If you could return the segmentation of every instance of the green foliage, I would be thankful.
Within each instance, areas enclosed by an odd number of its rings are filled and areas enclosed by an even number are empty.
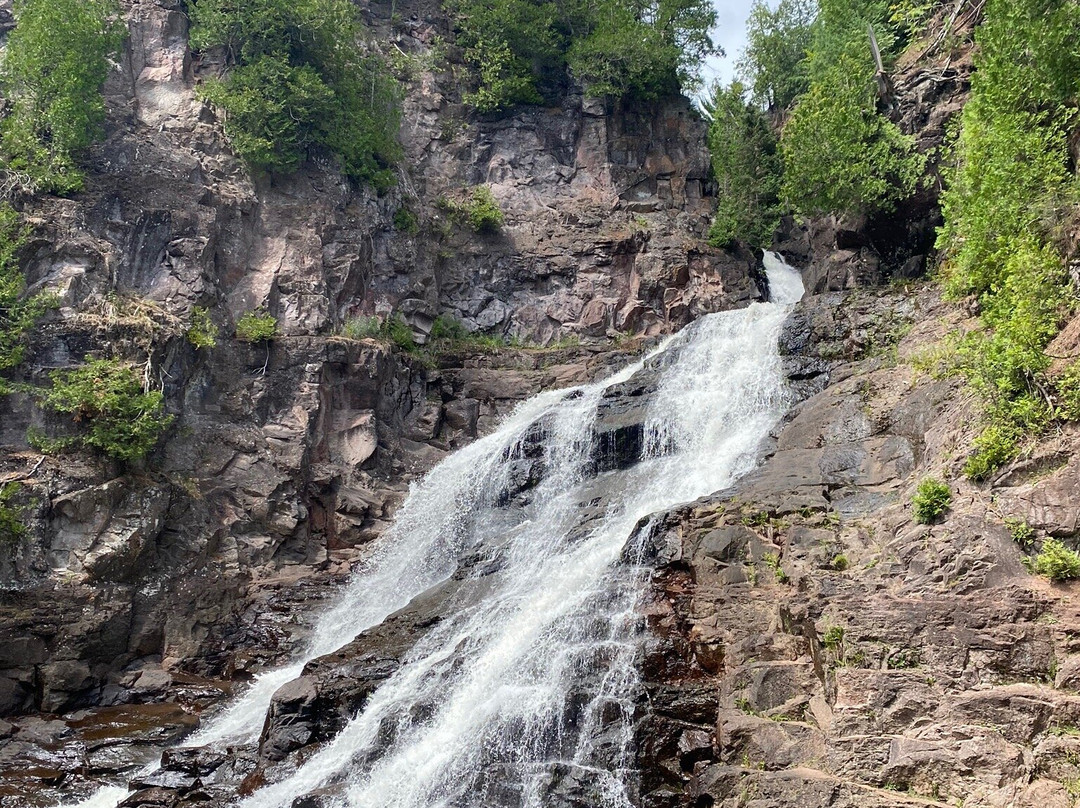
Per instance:
[[[216,347],[219,329],[213,321],[207,308],[203,307],[193,307],[191,321],[186,334],[187,341],[199,349],[207,349]]]
[[[399,231],[410,235],[414,235],[419,232],[419,220],[417,214],[406,206],[402,205],[395,212],[393,219],[394,228]]]
[[[139,374],[134,367],[114,360],[95,359],[76,369],[54,371],[51,375],[52,387],[39,393],[41,406],[54,412],[70,415],[78,430],[76,435],[48,441],[30,439],[39,447],[50,449],[79,446],[100,451],[110,457],[128,461],[142,458],[151,450],[174,418],[163,413],[163,394],[158,391],[145,391]]]
[[[15,178],[14,185],[28,192],[70,193],[82,189],[83,176],[77,165],[84,150],[101,137],[105,111],[102,88],[109,71],[110,58],[117,54],[125,32],[118,18],[120,9],[115,0],[16,0],[15,9],[17,24],[8,41],[0,70],[0,86],[11,105],[10,112],[0,125],[0,148],[7,172]]]
[[[946,289],[952,296],[976,295],[985,329],[965,344],[965,372],[986,405],[986,424],[965,471],[974,479],[983,479],[1016,455],[1025,436],[1038,433],[1055,418],[1071,418],[1080,413],[1075,374],[1069,370],[1061,377],[1058,391],[1044,375],[1050,361],[1044,351],[1075,306],[1063,255],[1052,239],[1060,223],[1060,199],[1076,195],[1076,179],[1072,175],[1068,139],[1076,124],[1075,100],[1080,89],[1080,54],[1074,46],[1080,22],[1080,6],[1066,0],[989,0],[984,24],[977,30],[978,52],[971,99],[964,108],[942,205],[945,219],[938,244],[946,256]]]
[[[1022,549],[1028,549],[1033,545],[1035,538],[1035,531],[1022,519],[1014,517],[1006,517],[1004,521],[1005,526],[1009,531],[1012,538]]]
[[[16,481],[0,485],[0,543],[12,544],[19,541],[26,533],[26,528],[22,518],[23,507],[12,503],[21,487]]]
[[[768,246],[780,217],[778,194],[782,169],[775,138],[763,113],[745,101],[743,85],[734,81],[729,87],[714,86],[712,97],[705,108],[711,119],[709,131],[709,144],[713,168],[719,186],[717,211],[709,232],[709,243],[717,247],[726,247],[736,240],[745,241],[756,247]]]
[[[933,478],[926,478],[920,482],[912,501],[915,517],[918,522],[925,524],[933,523],[947,510],[951,501],[951,490],[947,484]]]
[[[827,628],[822,637],[822,644],[827,648],[834,651],[840,648],[844,640],[845,634],[844,626],[834,625]]]
[[[240,317],[236,324],[236,338],[244,342],[255,343],[273,340],[277,335],[277,319],[264,309],[257,309],[246,313]]]
[[[40,316],[54,304],[50,296],[40,294],[25,298],[25,281],[18,260],[18,252],[24,245],[28,236],[28,230],[20,224],[17,212],[7,204],[0,204],[0,374],[15,368],[23,361],[25,355],[26,337]],[[0,375],[0,396],[9,391],[7,381]]]
[[[785,201],[799,213],[870,213],[889,210],[914,191],[924,169],[926,159],[914,151],[914,141],[876,111],[875,69],[865,29],[872,21],[850,8],[836,9],[837,2],[824,3],[815,28],[815,46],[807,63],[811,82],[808,92],[800,98],[783,132],[781,141],[785,172],[781,193]]]
[[[378,338],[381,334],[381,323],[378,317],[372,316],[366,317],[362,316],[347,319],[342,326],[340,334],[349,339],[357,340]]]
[[[468,338],[469,333],[461,322],[452,316],[446,315],[439,315],[435,320],[429,335],[430,338],[433,342],[438,341],[459,342]]]
[[[344,323],[340,334],[350,339],[375,339],[391,343],[408,352],[415,352],[417,347],[411,327],[398,314],[382,320],[376,316],[351,318]]]
[[[789,581],[789,577],[782,567],[782,564],[778,554],[772,553],[765,553],[762,559],[766,565],[773,571],[775,579],[779,583],[784,584]]]
[[[747,46],[737,65],[739,74],[750,82],[753,102],[763,109],[778,111],[788,108],[795,99],[809,88],[806,58],[810,49],[812,38],[812,27],[817,11],[815,0],[781,0],[773,11],[764,0],[755,0],[746,23]]]
[[[208,100],[225,111],[224,130],[237,154],[258,170],[289,172],[311,153],[333,153],[345,175],[384,188],[393,183],[392,167],[402,153],[396,138],[400,119],[400,88],[381,58],[365,50],[363,40],[366,30],[350,0],[252,0],[238,5],[234,0],[200,0],[192,9],[192,46],[202,49],[222,45],[234,66],[223,79],[208,81],[202,91]]]
[[[476,186],[469,200],[464,207],[464,215],[470,226],[478,233],[495,233],[504,225],[504,216],[488,186]]]
[[[716,12],[708,0],[570,0],[561,4],[534,0],[447,0],[446,4],[454,16],[458,43],[474,73],[477,87],[463,99],[479,111],[488,112],[523,103],[533,104],[555,98],[564,88],[570,76],[582,83],[591,96],[653,98],[694,86],[701,59],[715,51],[708,34],[715,22]]]
[[[846,555],[841,553],[836,555],[832,560],[831,565],[834,570],[843,572],[849,568],[849,561]]]
[[[1036,573],[1047,577],[1054,581],[1073,579],[1080,577],[1080,554],[1068,548],[1062,542],[1048,537],[1044,542],[1040,552],[1031,563],[1031,569]]]

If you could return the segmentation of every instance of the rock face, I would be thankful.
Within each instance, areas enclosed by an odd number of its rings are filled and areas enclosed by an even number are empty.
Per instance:
[[[862,292],[809,298],[788,324],[787,346],[802,346],[791,367],[817,366],[829,380],[790,412],[765,463],[732,489],[668,515],[651,548],[659,565],[649,617],[656,638],[644,661],[650,714],[641,734],[644,806],[928,805],[1003,806],[1072,805],[1076,754],[1073,738],[1080,705],[1073,676],[1076,620],[1071,586],[1051,586],[1026,571],[1005,519],[1022,519],[1046,535],[1074,535],[1072,510],[1048,505],[1074,489],[1073,435],[1062,436],[982,489],[962,481],[963,452],[975,430],[969,402],[957,380],[933,380],[910,365],[949,328],[965,326],[956,312],[923,290],[914,296]],[[951,482],[953,504],[939,524],[917,524],[910,503],[917,481],[929,474]],[[904,325],[884,351],[864,339],[882,322]]]
[[[220,53],[193,54],[188,47],[188,16],[177,0],[123,0],[129,36],[121,60],[106,84],[107,138],[87,156],[87,189],[73,198],[36,198],[23,211],[34,232],[23,257],[30,288],[54,290],[60,305],[36,329],[20,382],[46,386],[50,371],[103,355],[142,365],[148,384],[163,391],[175,424],[147,462],[129,466],[89,456],[44,457],[26,443],[28,427],[58,434],[71,426],[42,412],[26,393],[0,398],[0,483],[19,482],[16,503],[28,533],[0,556],[0,715],[66,714],[42,730],[32,717],[0,725],[0,767],[18,777],[16,795],[74,793],[99,774],[133,765],[121,747],[147,745],[189,731],[195,714],[304,641],[310,617],[384,529],[411,482],[448,452],[489,431],[517,402],[543,389],[575,385],[621,365],[653,335],[671,332],[706,312],[745,305],[758,297],[758,259],[748,251],[718,252],[702,242],[712,212],[704,124],[684,98],[628,108],[607,107],[571,92],[557,109],[527,109],[497,120],[475,117],[460,102],[460,87],[449,64],[429,65],[431,48],[452,34],[440,4],[419,0],[361,7],[379,42],[408,59],[402,141],[406,153],[395,188],[381,196],[343,181],[331,165],[312,161],[291,177],[253,176],[231,153],[218,121],[195,88],[223,67]],[[469,329],[535,346],[495,353],[462,348],[419,357],[382,342],[338,337],[348,318],[401,315],[423,344],[437,315],[455,316]],[[454,223],[444,210],[480,184],[489,185],[507,220],[499,234],[479,235]],[[237,319],[258,307],[277,317],[278,338],[253,347],[232,338]],[[195,306],[206,308],[221,333],[215,348],[198,350],[185,339]],[[177,714],[160,717],[161,739],[144,729],[140,709],[168,703]],[[116,711],[121,729],[103,738],[87,707]],[[635,453],[631,436],[597,461],[618,466]],[[203,763],[179,762],[176,776],[209,783]],[[281,754],[304,733],[295,723],[265,754]],[[403,207],[417,215],[417,232],[396,229],[393,217]],[[0,28],[12,27],[11,3],[0,0]],[[230,777],[246,776],[243,761],[229,762]],[[160,799],[166,782],[142,784]]]

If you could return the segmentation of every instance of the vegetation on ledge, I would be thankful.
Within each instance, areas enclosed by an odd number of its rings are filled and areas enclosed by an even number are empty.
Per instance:
[[[381,58],[365,44],[366,30],[351,0],[251,0],[238,6],[231,0],[201,0],[191,8],[192,24],[191,42],[194,48],[223,47],[232,67],[224,77],[207,82],[201,90],[207,99],[225,112],[224,130],[237,154],[256,169],[273,172],[291,172],[311,153],[333,154],[345,176],[369,182],[381,190],[394,182],[392,167],[400,158],[401,150],[397,140],[400,117],[400,88]]]

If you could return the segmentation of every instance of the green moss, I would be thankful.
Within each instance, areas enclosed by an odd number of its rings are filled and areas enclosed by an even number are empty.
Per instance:
[[[912,500],[913,510],[917,521],[924,524],[930,524],[937,520],[948,508],[951,501],[951,490],[947,484],[933,478],[927,478],[921,481]]]

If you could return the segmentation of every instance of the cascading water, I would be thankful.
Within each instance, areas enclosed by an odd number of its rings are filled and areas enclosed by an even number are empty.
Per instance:
[[[776,345],[782,322],[803,291],[800,277],[773,255],[766,255],[772,302],[702,318],[641,361],[599,384],[542,394],[524,403],[496,432],[447,458],[412,491],[376,556],[321,621],[303,661],[261,677],[241,699],[188,741],[193,744],[250,742],[257,738],[274,689],[300,674],[306,661],[339,648],[431,587],[453,578],[461,584],[448,609],[342,731],[289,775],[244,799],[241,808],[288,808],[295,798],[328,786],[336,805],[360,808],[467,808],[561,806],[567,788],[597,807],[621,808],[633,804],[632,726],[638,691],[638,601],[647,572],[639,566],[631,537],[642,518],[724,488],[756,464],[758,446],[784,411],[787,395]],[[600,401],[609,387],[626,381],[647,365],[658,367],[658,385],[646,415],[644,459],[627,469],[593,474],[593,433]],[[543,445],[542,479],[513,505],[508,502],[526,442]],[[113,807],[123,794],[102,790],[85,808]]]

